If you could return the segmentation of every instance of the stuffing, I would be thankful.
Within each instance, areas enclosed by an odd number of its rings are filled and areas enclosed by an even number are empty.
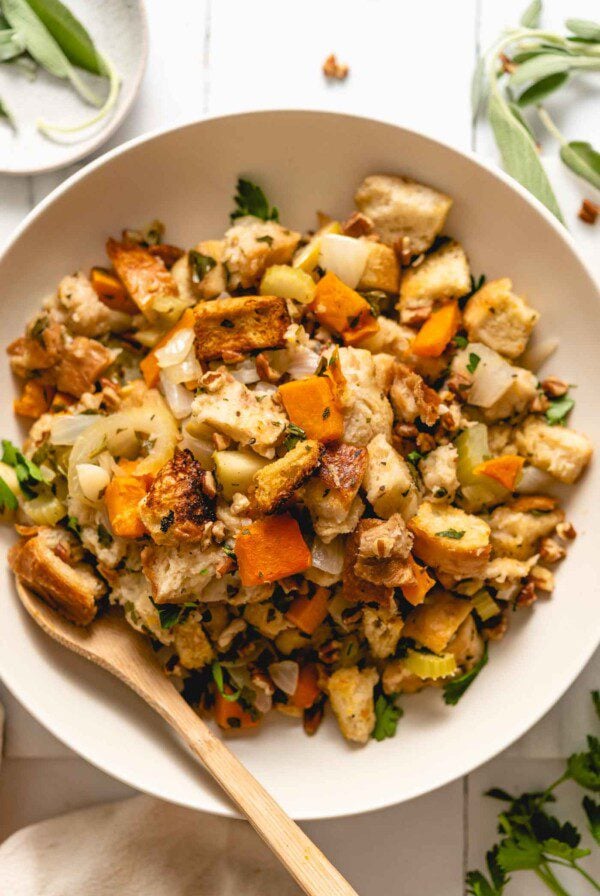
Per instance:
[[[400,421],[406,423],[413,423],[419,418],[426,426],[433,426],[439,418],[439,411],[440,399],[437,393],[427,385],[421,376],[404,364],[398,363],[395,368],[395,375],[390,391],[390,398],[395,414]]]
[[[364,510],[364,505],[357,495],[363,479],[367,463],[367,453],[365,449],[339,443],[327,446],[322,456],[318,474],[310,479],[302,491],[303,500],[311,515],[316,534],[326,543],[330,543],[337,535],[353,531]]]
[[[284,631],[293,628],[292,623],[288,621],[280,610],[279,611],[271,601],[247,604],[244,608],[244,618],[248,624],[254,627],[267,638],[273,639],[279,635]]]
[[[416,693],[426,687],[435,685],[435,682],[431,680],[423,680],[408,670],[402,660],[391,660],[384,668],[382,675],[382,686],[385,694],[389,696],[403,693],[410,694]]]
[[[517,582],[526,577],[536,563],[538,558],[538,554],[534,554],[525,560],[519,560],[512,557],[497,557],[488,563],[483,576],[484,580],[495,587],[500,587]],[[492,530],[492,540],[494,540],[494,530]]]
[[[464,672],[468,672],[482,659],[485,648],[485,643],[478,631],[472,613],[464,620],[446,646],[446,651],[455,656],[457,666]]]
[[[385,659],[393,655],[396,649],[403,629],[404,623],[401,617],[383,608],[374,608],[367,606],[363,608],[362,623],[364,635],[369,644],[371,652],[376,659]]]
[[[105,335],[110,332],[125,330],[131,327],[131,315],[109,309],[98,297],[90,281],[81,271],[74,275],[67,276],[60,282],[57,293],[57,304],[66,325],[70,332],[75,335],[94,337]]]
[[[357,291],[380,291],[394,294],[398,294],[400,283],[400,268],[395,251],[389,246],[382,243],[368,241],[370,248],[365,267],[357,287]]]
[[[57,323],[48,324],[45,316],[37,318],[28,329],[28,335],[20,337],[11,343],[7,349],[12,370],[15,375],[25,379],[36,372],[49,370],[55,365],[63,348],[64,336],[64,327]]]
[[[56,385],[59,391],[72,395],[78,398],[87,392],[93,391],[98,380],[115,359],[115,353],[97,341],[84,336],[77,336],[61,351],[60,360],[55,369]]]
[[[139,516],[156,544],[176,544],[180,542],[192,543],[201,541],[205,537],[207,523],[215,520],[214,501],[206,492],[206,473],[190,450],[177,450],[173,458],[159,470],[147,493],[138,506]]]
[[[401,243],[404,238],[408,238],[410,253],[417,254],[427,251],[443,228],[452,204],[451,198],[432,188],[403,177],[381,174],[367,176],[354,195],[357,208],[371,219],[376,232],[384,242],[393,247]]]
[[[254,474],[251,490],[253,504],[263,513],[272,513],[290,499],[296,489],[308,478],[318,465],[324,449],[316,440],[302,440],[281,458],[270,463],[263,467]]]
[[[361,341],[359,347],[375,354],[381,352],[389,354],[398,359],[404,360],[409,350],[410,343],[414,337],[414,331],[404,327],[387,317],[377,316],[378,330]]]
[[[208,595],[204,593],[212,579],[219,578],[227,569],[227,557],[219,547],[210,547],[205,550],[195,545],[157,546],[151,545],[142,550],[142,565],[144,573],[150,584],[153,598],[157,604],[174,603],[183,603],[187,601],[201,599],[208,602]],[[223,595],[218,592],[212,599],[223,600]]]
[[[344,434],[342,441],[348,444],[364,447],[379,433],[383,434],[387,439],[391,438],[391,430],[393,418],[392,408],[384,393],[376,383],[376,366],[371,353],[363,349],[344,347],[339,350],[341,371],[346,381],[343,400]]]
[[[170,645],[173,640],[172,629],[162,627],[158,611],[151,599],[148,581],[142,572],[130,572],[122,569],[118,574],[113,572],[105,573],[111,587],[109,598],[111,604],[117,604],[122,607],[130,625],[139,632],[149,634],[156,640],[166,645]]]
[[[223,368],[214,372],[210,371],[201,378],[192,408],[192,417],[197,424],[205,424],[236,441],[243,447],[249,446],[262,457],[274,458],[276,443],[281,439],[288,422],[278,403],[271,395],[252,392],[246,386],[239,382]]]
[[[489,450],[492,456],[500,456],[506,454],[518,454],[514,439],[515,431],[513,427],[505,423],[489,425],[487,429]]]
[[[406,619],[402,637],[410,638],[435,653],[443,653],[450,640],[471,612],[472,608],[470,600],[466,599],[460,599],[449,592],[437,589],[430,593],[424,603],[412,610]]]
[[[549,473],[561,482],[572,485],[577,480],[591,459],[593,448],[591,440],[585,435],[572,429],[557,425],[551,426],[541,417],[529,416],[515,434],[515,443],[520,454],[526,457],[532,465]]]
[[[216,299],[211,302],[201,303],[195,310],[195,347],[198,360],[203,362],[227,357],[227,353],[240,354],[263,349],[279,348],[285,346],[285,336],[291,321],[285,300],[274,296],[244,296],[240,297]]]
[[[494,403],[481,411],[483,419],[487,422],[493,422],[517,416],[525,411],[537,392],[537,378],[532,372],[524,368],[513,367],[513,374],[511,383],[506,392]]]
[[[178,655],[180,664],[186,669],[199,669],[211,662],[214,658],[214,652],[201,623],[201,614],[194,610],[183,622],[176,624],[173,628],[173,645]]]
[[[373,583],[393,588],[415,583],[414,571],[409,556],[412,545],[412,537],[400,515],[395,513],[388,520],[362,519],[357,527],[358,545],[357,556],[353,572],[359,577]]]
[[[554,501],[545,497],[527,496],[511,503],[496,508],[489,517],[489,524],[491,528],[491,541],[495,554],[501,557],[510,557],[520,560],[526,560],[537,552],[540,539],[550,535],[564,518],[564,512],[556,507]]]
[[[268,267],[272,265],[289,263],[300,240],[300,234],[286,228],[274,221],[263,221],[250,215],[236,220],[234,225],[226,232],[221,260],[228,273],[228,289],[240,287],[246,289],[256,285]]]
[[[126,287],[128,293],[140,310],[150,322],[155,322],[163,315],[169,315],[180,304],[180,300],[176,283],[161,258],[138,245],[118,242],[110,238],[106,247],[108,256],[120,279]]]
[[[469,299],[463,313],[463,321],[470,341],[479,341],[505,356],[514,359],[524,352],[529,338],[534,327],[539,318],[539,313],[526,304],[525,300],[512,292],[512,280],[503,278],[485,284]]]
[[[454,576],[462,578],[481,575],[484,571],[491,552],[490,537],[490,526],[480,518],[449,505],[434,504],[426,500],[420,506],[417,514],[409,521],[408,526],[414,536],[413,553],[428,565]]]
[[[396,512],[400,513],[405,520],[411,518],[417,511],[419,497],[413,477],[406,462],[389,443],[383,434],[379,434],[367,445],[368,461],[363,483],[367,499],[379,516],[387,519]]]
[[[105,594],[106,586],[89,565],[81,562],[68,561],[72,552],[76,552],[78,541],[66,531],[42,527],[35,536],[20,541],[9,550],[8,559],[10,567],[18,578],[70,621],[79,625],[88,625],[94,618],[97,611],[97,601]]]
[[[419,461],[419,471],[422,477],[423,483],[428,493],[426,498],[430,501],[451,503],[454,499],[460,483],[457,476],[458,452],[452,443],[437,447]]]
[[[393,606],[393,599],[394,591],[393,587],[374,583],[357,575],[356,570],[361,535],[372,524],[378,525],[376,520],[361,520],[359,525],[346,540],[342,578],[342,587],[341,596],[347,604],[355,604],[359,602],[374,603],[389,609]]]
[[[189,306],[194,305],[199,301],[215,299],[227,290],[226,270],[221,260],[224,246],[224,240],[208,240],[201,242],[192,250],[181,257],[171,269],[171,274],[177,286],[179,295]]]
[[[431,313],[436,303],[443,303],[454,298],[459,298],[467,294],[471,288],[470,271],[466,255],[460,244],[449,240],[426,256],[420,264],[404,269],[398,306],[401,322],[407,324],[423,322]]]
[[[360,743],[366,743],[375,725],[375,718],[373,692],[379,676],[374,668],[367,668],[359,670],[357,665],[346,668],[338,669],[331,675],[327,683],[327,692],[329,696],[332,709],[344,736],[350,741]]]
[[[531,371],[511,364],[495,351],[482,343],[477,342],[469,344],[455,355],[451,365],[452,379],[457,381],[460,395],[467,403],[477,407],[476,415],[480,418],[491,423],[518,416],[525,411],[537,393],[538,387],[537,379]],[[492,383],[497,383],[505,390],[498,394],[498,389],[487,398]],[[497,399],[489,404],[492,398]]]

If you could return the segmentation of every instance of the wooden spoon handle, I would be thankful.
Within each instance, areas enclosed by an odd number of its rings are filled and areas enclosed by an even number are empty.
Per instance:
[[[193,753],[200,759],[208,771],[247,818],[261,837],[308,896],[357,896],[356,892],[329,861],[228,748],[225,743],[214,735],[208,727],[172,688],[172,696],[161,695],[163,699],[154,700],[155,707],[165,719],[179,734]]]

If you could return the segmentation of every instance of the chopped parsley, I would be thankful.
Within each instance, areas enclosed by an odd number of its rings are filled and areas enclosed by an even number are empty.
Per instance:
[[[77,518],[73,516],[68,516],[66,519],[66,528],[78,537],[80,537],[81,530],[81,526]]]
[[[467,347],[468,342],[467,338],[461,335],[454,336],[454,344],[460,349]]]
[[[220,694],[226,701],[233,702],[237,701],[240,696],[243,690],[239,689],[233,693],[229,694],[225,692],[225,687],[222,667],[218,661],[214,661],[211,668],[213,679]],[[227,720],[230,725],[232,720]]]
[[[223,552],[229,557],[234,560],[238,560],[237,559],[234,549],[230,546],[226,544],[223,544],[222,547]]]
[[[443,537],[458,540],[462,538],[465,534],[465,530],[458,530],[451,528],[436,533],[436,537]]]
[[[575,400],[566,395],[550,402],[550,406],[545,413],[546,420],[551,425],[565,425],[566,418],[575,405]]]
[[[261,219],[265,221],[273,220],[278,222],[279,218],[278,208],[271,207],[263,191],[260,187],[248,180],[239,177],[236,187],[237,191],[234,197],[236,208],[230,215],[232,221],[240,217],[250,215]]]
[[[29,500],[36,496],[36,487],[46,482],[40,469],[37,465],[27,458],[8,440],[2,440],[2,447],[3,451],[1,460],[9,466],[15,469],[18,481],[22,492]]]
[[[472,374],[474,373],[478,366],[481,360],[480,356],[475,353],[471,352],[469,355],[469,360],[466,366],[467,370]]]
[[[389,697],[382,693],[377,696],[375,703],[375,711],[376,721],[372,737],[379,742],[385,739],[395,736],[398,722],[403,714],[403,710],[394,703],[398,695],[394,694]]]
[[[2,477],[0,477],[0,511],[3,511],[7,509],[13,511],[17,509],[18,505],[18,500],[10,488]]]
[[[193,283],[200,283],[211,270],[216,267],[217,263],[215,259],[196,250],[189,250],[188,255],[188,260],[191,272],[191,278]]]
[[[416,466],[423,457],[423,455],[419,451],[415,450],[410,452],[407,456],[407,460],[415,466]]]
[[[284,448],[288,451],[295,447],[299,441],[306,440],[307,436],[303,429],[292,423],[291,423],[286,427],[284,442],[283,441]]]
[[[192,602],[187,602],[183,604],[158,604],[150,597],[151,601],[158,613],[161,627],[166,630],[172,629],[175,625],[185,621],[190,612],[198,606]]]
[[[265,236],[258,237],[256,238],[256,242],[266,243],[270,248],[273,244],[273,237],[269,235],[263,235]]]
[[[484,652],[481,658],[471,670],[453,679],[446,684],[443,689],[443,698],[445,703],[452,706],[456,705],[469,687],[487,663],[488,661],[488,650],[487,643]]]

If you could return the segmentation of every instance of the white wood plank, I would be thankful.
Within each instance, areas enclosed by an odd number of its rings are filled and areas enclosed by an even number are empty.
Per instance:
[[[471,128],[468,106],[469,77],[474,54],[475,0],[464,0],[453,4],[432,0],[411,4],[388,0],[365,0],[356,3],[345,0],[305,0],[301,7],[286,10],[278,0],[249,3],[244,0],[219,0],[213,3],[211,21],[209,109],[211,113],[262,108],[310,108],[327,109],[384,118],[465,148],[470,145]],[[320,69],[326,57],[333,52],[350,67],[350,75],[345,82],[327,82]],[[343,152],[343,146],[334,146],[331,153]]]

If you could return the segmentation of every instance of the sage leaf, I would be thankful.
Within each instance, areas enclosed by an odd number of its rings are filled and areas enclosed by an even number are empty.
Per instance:
[[[568,72],[573,64],[573,59],[566,54],[549,53],[539,55],[526,61],[519,65],[511,75],[509,81],[511,88],[515,88],[520,87],[530,82],[536,82],[551,75],[562,72]]]
[[[564,85],[569,78],[569,72],[559,72],[544,78],[528,87],[519,97],[517,101],[518,105],[522,107],[533,104],[538,104],[544,99]]]
[[[12,29],[7,29],[0,32],[0,62],[6,62],[19,56],[25,51],[25,46],[23,41],[19,34]]]
[[[561,147],[560,154],[562,160],[571,170],[597,188],[600,189],[600,153],[595,150],[589,142],[577,141],[566,143]]]
[[[27,0],[28,4],[59,45],[67,58],[72,64],[97,75],[105,75],[106,71],[102,58],[97,51],[91,38],[85,28],[65,6],[58,0]]]
[[[509,102],[508,105],[512,113],[520,124],[523,126],[530,135],[534,143],[536,140],[535,135],[531,128],[531,127],[523,115],[517,103]]]
[[[589,20],[571,18],[566,20],[565,24],[569,31],[581,38],[592,41],[600,41],[600,23]]]
[[[504,169],[524,187],[543,203],[557,218],[560,222],[565,223],[561,211],[549,181],[537,153],[535,145],[530,134],[513,113],[496,89],[491,93],[488,111],[490,123],[501,155]]]
[[[0,97],[0,120],[4,120],[11,128],[14,131],[16,131],[15,123],[12,115],[9,109]]]
[[[519,23],[524,27],[533,29],[539,27],[542,10],[542,0],[532,0],[522,15]]]

